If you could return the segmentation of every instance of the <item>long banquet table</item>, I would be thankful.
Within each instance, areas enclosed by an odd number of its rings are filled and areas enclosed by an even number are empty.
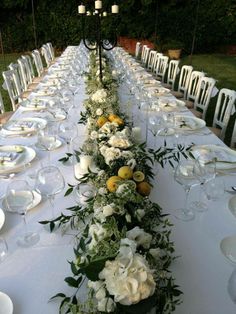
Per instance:
[[[207,212],[197,213],[194,220],[186,222],[174,218],[174,210],[183,204],[184,196],[183,188],[174,181],[172,168],[168,166],[162,168],[157,166],[154,186],[150,198],[162,206],[164,213],[169,213],[173,224],[172,231],[172,239],[175,243],[176,255],[180,256],[172,264],[171,269],[178,285],[183,292],[182,304],[176,308],[175,314],[232,314],[236,312],[236,305],[231,299],[227,289],[230,276],[235,269],[220,252],[220,242],[224,237],[236,234],[236,219],[228,209],[228,202],[232,195],[225,193],[218,201],[208,201],[209,208]],[[6,212],[6,221],[0,232],[0,236],[5,238],[9,247],[9,253],[7,257],[0,265],[0,290],[10,296],[13,302],[15,314],[53,314],[58,313],[58,301],[47,302],[57,292],[70,293],[70,289],[64,281],[65,277],[70,275],[70,267],[68,263],[73,257],[73,232],[66,230],[62,236],[60,229],[50,234],[38,221],[50,219],[51,215],[50,205],[48,201],[43,201],[26,215],[31,230],[37,230],[40,234],[40,240],[35,246],[25,249],[16,246],[16,237],[24,228],[23,222],[20,216]],[[59,167],[67,183],[75,183],[72,166],[64,166],[57,160],[66,154],[66,144],[51,153],[51,163]],[[191,143],[200,144],[210,144],[225,145],[213,134],[206,135],[196,134],[181,136],[179,140],[183,141],[186,145]],[[73,196],[64,197],[63,192],[55,198],[55,212],[59,214],[75,202]],[[46,154],[36,150],[39,160],[32,161],[32,166],[16,176],[17,179],[26,178],[33,187],[33,181],[29,177],[29,173],[39,168],[39,163],[43,161]],[[36,141],[36,136],[29,137],[1,138],[1,144],[18,144],[33,145]],[[75,97],[75,101],[78,106],[78,112],[83,110],[83,101],[87,98],[84,81],[82,82]],[[235,174],[222,175],[226,189],[235,184]],[[127,105],[124,90],[125,86],[121,84],[119,90],[121,108]],[[14,114],[13,118],[32,116],[32,112],[25,113],[21,106]],[[5,193],[7,185],[12,179],[1,179],[0,196]],[[81,137],[81,145],[85,132],[85,126],[79,125],[79,133]],[[198,194],[194,188],[190,195],[192,199]],[[149,136],[147,145],[151,147],[153,139]],[[159,145],[163,145],[163,137],[157,139]]]

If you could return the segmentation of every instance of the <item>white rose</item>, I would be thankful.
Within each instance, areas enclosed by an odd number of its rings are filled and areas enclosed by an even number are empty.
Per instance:
[[[98,132],[94,131],[92,131],[90,135],[90,138],[93,139],[93,140],[98,138]]]
[[[127,165],[131,167],[131,169],[134,169],[136,165],[137,164],[135,159],[132,159],[128,161],[127,164]]]
[[[128,231],[127,230],[126,237],[137,242],[137,244],[142,246],[147,249],[149,248],[151,243],[152,237],[150,234],[145,232],[144,230],[137,226],[137,227],[134,228]]]
[[[102,300],[98,302],[98,311],[105,312],[109,313],[114,311],[115,309],[115,305],[114,301],[110,298],[106,298],[102,299]]]
[[[103,213],[105,217],[111,216],[115,211],[114,210],[112,206],[111,205],[107,205],[103,207]]]
[[[103,110],[100,108],[99,107],[96,111],[96,115],[101,116],[103,114]]]
[[[110,145],[114,147],[127,148],[131,146],[131,143],[127,138],[115,135],[113,135],[108,142],[109,144]]]
[[[104,195],[108,193],[108,190],[105,188],[99,188],[98,191],[99,196],[100,195]]]

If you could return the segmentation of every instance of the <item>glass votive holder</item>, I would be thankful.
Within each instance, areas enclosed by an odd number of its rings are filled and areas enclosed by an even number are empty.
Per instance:
[[[74,190],[74,198],[77,204],[81,205],[81,207],[85,207],[86,205],[88,200],[92,198],[96,195],[96,189],[93,185],[89,184],[79,184]]]
[[[208,200],[216,201],[220,199],[224,196],[225,190],[225,186],[224,182],[221,177],[216,177],[210,180],[205,183],[205,190]]]
[[[2,237],[0,237],[0,263],[4,261],[7,256],[8,252],[8,246],[6,240]]]

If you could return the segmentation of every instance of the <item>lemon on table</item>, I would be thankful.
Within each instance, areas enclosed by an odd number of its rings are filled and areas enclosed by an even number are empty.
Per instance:
[[[118,176],[122,178],[123,179],[131,179],[133,176],[133,171],[131,167],[129,166],[125,166],[121,167],[118,171]]]
[[[108,116],[108,120],[111,122],[113,122],[115,119],[120,118],[115,114],[111,114]]]
[[[142,182],[140,182],[137,186],[137,192],[143,196],[148,196],[150,194],[151,190],[151,186],[148,182],[144,181]]]
[[[133,174],[133,180],[137,182],[141,182],[144,181],[145,177],[144,173],[141,171],[135,171]]]
[[[108,123],[108,119],[104,116],[100,116],[97,121],[97,126],[98,124],[99,128],[103,126],[107,121]]]
[[[113,176],[109,178],[106,183],[107,189],[111,192],[115,192],[117,190],[118,186],[118,184],[116,184],[122,180],[122,178],[118,176]]]

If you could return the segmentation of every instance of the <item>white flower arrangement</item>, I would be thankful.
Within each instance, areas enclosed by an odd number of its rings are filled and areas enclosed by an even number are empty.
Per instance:
[[[107,94],[106,90],[102,89],[99,89],[101,90],[97,90],[91,97],[91,100],[94,102],[101,103],[105,102],[108,95]]]

